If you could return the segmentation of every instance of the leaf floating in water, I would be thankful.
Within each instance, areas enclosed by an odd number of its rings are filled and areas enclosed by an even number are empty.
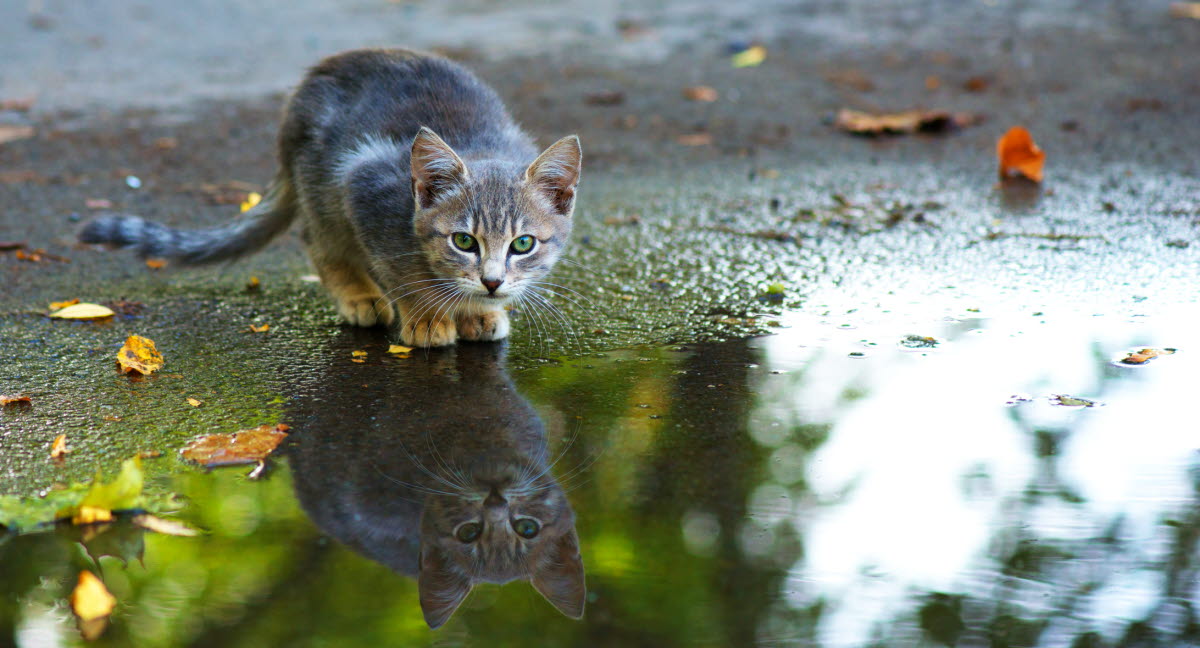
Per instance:
[[[287,435],[288,424],[264,425],[230,434],[216,434],[203,436],[194,440],[180,451],[183,459],[208,467],[256,463],[261,461],[271,454]]]
[[[144,478],[140,458],[134,457],[123,462],[120,473],[112,482],[103,483],[99,473],[77,508],[71,512],[71,516],[82,515],[84,509],[89,508],[111,511],[131,510],[138,507],[143,488]]]
[[[52,444],[50,452],[51,458],[57,461],[63,460],[70,451],[66,445],[67,438],[65,434],[61,434],[55,438]]]
[[[88,570],[80,572],[77,584],[70,597],[70,603],[73,611],[80,621],[80,630],[84,638],[89,641],[97,638],[106,630],[108,617],[115,608],[117,601],[99,578]]]
[[[261,202],[262,196],[256,192],[251,192],[246,195],[246,199],[240,203],[240,211],[244,213],[250,210]]]
[[[1040,183],[1043,179],[1043,167],[1045,159],[1045,154],[1035,143],[1029,131],[1020,126],[1014,126],[999,139],[997,145],[997,155],[999,159],[999,174],[1002,181],[1015,175],[1024,177],[1034,182]]]
[[[413,352],[413,347],[411,347],[400,345],[393,344],[388,347],[387,353],[392,354],[407,354]]]
[[[1172,348],[1142,348],[1127,352],[1126,356],[1118,360],[1119,364],[1130,365],[1143,365],[1160,356],[1175,354],[1176,349]]]
[[[52,311],[49,317],[59,319],[91,320],[102,319],[111,317],[116,313],[111,309],[102,305],[91,303],[77,303]]]
[[[367,351],[363,350],[356,350],[352,352],[351,356],[356,357],[365,357],[368,355]]]
[[[0,394],[0,406],[10,406],[31,405],[32,401],[31,397],[24,395],[15,395],[17,394],[8,395]]]
[[[125,343],[118,353],[117,358],[120,373],[127,373],[134,372],[144,375],[148,375],[161,368],[165,363],[163,356],[158,352],[153,341],[141,336],[134,335],[128,337]]]
[[[198,531],[189,527],[182,523],[174,520],[170,520],[147,514],[140,514],[133,517],[132,520],[135,524],[143,528],[160,534],[187,537],[191,537],[199,535]]]
[[[1050,404],[1067,407],[1096,407],[1102,405],[1099,402],[1087,399],[1060,394],[1055,394],[1050,397]]]

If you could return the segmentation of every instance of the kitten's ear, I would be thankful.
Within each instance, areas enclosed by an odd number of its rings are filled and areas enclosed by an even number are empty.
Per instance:
[[[580,140],[575,134],[563,138],[545,150],[526,170],[526,182],[544,193],[559,214],[570,217],[574,207],[575,189],[580,178],[582,157]]]
[[[551,558],[538,568],[530,577],[531,584],[540,593],[557,609],[566,616],[576,619],[583,617],[586,594],[584,567],[579,552],[578,541],[575,531],[571,530],[556,542],[550,553]]]
[[[412,190],[417,207],[421,209],[428,208],[447,194],[464,184],[467,177],[467,171],[464,163],[448,144],[427,127],[421,127],[412,144],[411,159]]]
[[[425,620],[431,629],[435,629],[443,625],[460,605],[470,591],[471,587],[470,579],[449,563],[442,551],[435,546],[426,546],[421,549],[418,585],[420,603]]]

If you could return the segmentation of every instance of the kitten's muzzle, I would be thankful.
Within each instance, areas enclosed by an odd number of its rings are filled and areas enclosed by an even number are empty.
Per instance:
[[[493,279],[481,278],[481,282],[488,291],[489,295],[494,295],[499,287],[504,283],[503,279]]]

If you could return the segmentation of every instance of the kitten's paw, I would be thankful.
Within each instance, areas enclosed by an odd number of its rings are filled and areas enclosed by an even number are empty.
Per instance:
[[[363,296],[339,300],[337,305],[339,313],[346,322],[354,326],[369,327],[378,325],[389,326],[393,323],[395,316],[394,308],[379,295]]]
[[[414,321],[405,321],[401,329],[401,339],[404,345],[418,347],[434,347],[445,346],[454,344],[458,336],[454,319],[448,316],[444,316],[435,321],[431,319],[418,319]]]
[[[508,335],[510,327],[507,313],[502,310],[468,314],[460,314],[457,319],[458,334],[462,339],[476,341],[488,341],[504,339]]]

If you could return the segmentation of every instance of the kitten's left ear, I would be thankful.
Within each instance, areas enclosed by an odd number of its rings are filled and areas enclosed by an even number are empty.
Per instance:
[[[420,567],[418,575],[418,586],[420,603],[425,620],[431,629],[435,629],[443,625],[460,605],[470,591],[471,583],[469,578],[449,562],[441,550],[435,546],[422,546],[420,556]]]
[[[549,147],[527,168],[525,176],[526,182],[544,193],[559,214],[565,216],[570,216],[574,208],[575,189],[580,178],[582,155],[580,140],[575,134],[561,139]]]
[[[531,585],[540,593],[557,609],[566,616],[576,619],[582,618],[584,610],[586,591],[584,568],[579,552],[578,541],[575,531],[571,530],[557,541],[551,552],[551,559],[530,576]]]

